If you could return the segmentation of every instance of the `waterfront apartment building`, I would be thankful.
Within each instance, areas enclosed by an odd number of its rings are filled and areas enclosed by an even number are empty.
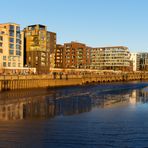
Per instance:
[[[108,70],[120,70],[125,71],[130,70],[130,54],[128,48],[124,46],[115,46],[111,47],[105,47],[93,48],[91,51],[91,69]]]
[[[130,60],[132,61],[133,65],[133,71],[139,71],[140,69],[140,54],[138,53],[131,53]]]
[[[23,45],[23,34],[20,33],[20,25],[13,23],[3,23],[5,24],[0,24],[0,67],[1,71],[3,71],[2,69],[10,68],[12,69],[16,69],[22,67],[23,67],[23,50],[24,52]]]
[[[145,53],[139,53],[140,59],[140,70],[143,71],[148,71],[148,53],[144,52]]]
[[[90,68],[92,69],[103,70],[104,69],[105,61],[105,49],[101,48],[92,48],[91,51],[91,63]]]
[[[47,31],[47,27],[43,25],[38,24],[34,25],[31,25],[27,27],[23,30],[24,36],[24,44],[25,52],[24,57],[25,65],[28,67],[35,67],[38,74],[39,73],[48,73],[51,65],[52,67],[52,64],[54,68],[54,57],[55,56],[51,56],[54,52],[56,48],[56,33],[51,32]],[[50,63],[50,57],[50,56],[53,57],[53,60],[52,58]]]
[[[91,48],[86,46],[85,44],[76,42],[73,42],[69,43],[64,43],[63,52],[63,68],[81,69],[89,69],[90,67],[90,52]]]

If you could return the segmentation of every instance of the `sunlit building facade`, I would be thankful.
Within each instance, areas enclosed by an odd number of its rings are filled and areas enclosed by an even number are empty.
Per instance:
[[[148,53],[144,52],[146,53],[139,53],[140,59],[140,70],[143,71],[148,71]]]
[[[23,67],[23,55],[24,51],[23,44],[23,34],[21,34],[20,29],[20,25],[13,23],[3,23],[5,24],[0,24],[0,69],[10,68],[14,68],[14,69],[18,68]]]
[[[139,71],[140,69],[140,57],[139,53],[131,53],[130,60],[132,61],[133,65],[133,71]]]
[[[103,47],[93,48],[91,51],[91,69],[108,70],[119,70],[126,71],[130,69],[130,53],[127,47],[123,46],[115,46],[111,47]]]
[[[70,43],[64,43],[63,56],[63,68],[67,68],[82,69],[89,69],[90,67],[90,50],[91,48],[86,46],[85,44],[76,42],[72,42]]]
[[[52,32],[47,31],[47,27],[43,25],[38,24],[36,25],[31,25],[27,27],[23,30],[24,36],[24,44],[25,52],[24,56],[25,66],[30,67],[35,67],[38,74],[39,73],[48,73],[51,65],[55,63],[54,58],[54,56],[51,56],[53,54],[54,54],[56,47],[56,34]],[[50,61],[50,56],[52,58]]]

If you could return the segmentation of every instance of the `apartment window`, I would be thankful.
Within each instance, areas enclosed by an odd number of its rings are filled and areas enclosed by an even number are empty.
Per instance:
[[[11,61],[11,57],[9,55],[8,60]]]
[[[1,30],[0,34],[4,34],[6,32],[2,31]]]
[[[3,41],[3,37],[1,35],[0,37],[0,41]]]
[[[0,49],[0,53],[3,53],[3,51],[4,50]]]
[[[10,38],[9,41],[13,43],[14,43],[14,38]]]
[[[10,31],[9,34],[11,37],[14,37],[14,32],[12,31]]]
[[[3,67],[6,67],[6,62],[3,62]]]
[[[18,50],[16,50],[16,55],[21,55],[21,52]]]
[[[14,25],[10,25],[9,30],[14,30]]]
[[[2,47],[2,45],[4,44],[0,43],[0,47]]]
[[[20,49],[20,45],[16,45],[16,49]]]
[[[6,56],[3,56],[3,60],[6,60]]]
[[[14,50],[9,50],[9,54],[12,55],[14,54]]]
[[[16,26],[16,31],[19,32],[20,32],[20,27],[18,26]]]
[[[12,49],[14,49],[14,44],[9,44],[9,47]]]
[[[20,44],[20,39],[16,39],[16,43],[19,44]]]
[[[8,67],[11,67],[11,62],[8,62]]]
[[[20,38],[20,33],[17,32],[16,35],[17,38]]]

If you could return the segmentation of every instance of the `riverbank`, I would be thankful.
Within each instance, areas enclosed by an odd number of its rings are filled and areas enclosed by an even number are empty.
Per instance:
[[[133,72],[127,73],[119,72],[121,73],[111,72],[107,72],[103,73],[93,74],[78,75],[74,75],[70,74],[62,75],[60,74],[55,76],[55,75],[48,74],[40,75],[4,75],[0,76],[0,91],[1,91],[20,89],[39,88],[53,87],[62,86],[67,86],[80,85],[92,83],[96,83],[113,82],[127,81],[144,80],[148,80],[148,72]]]

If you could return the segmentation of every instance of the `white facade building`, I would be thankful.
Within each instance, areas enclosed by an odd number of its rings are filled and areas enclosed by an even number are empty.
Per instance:
[[[130,61],[131,60],[133,64],[133,71],[139,71],[140,67],[140,57],[139,53],[131,53]]]

